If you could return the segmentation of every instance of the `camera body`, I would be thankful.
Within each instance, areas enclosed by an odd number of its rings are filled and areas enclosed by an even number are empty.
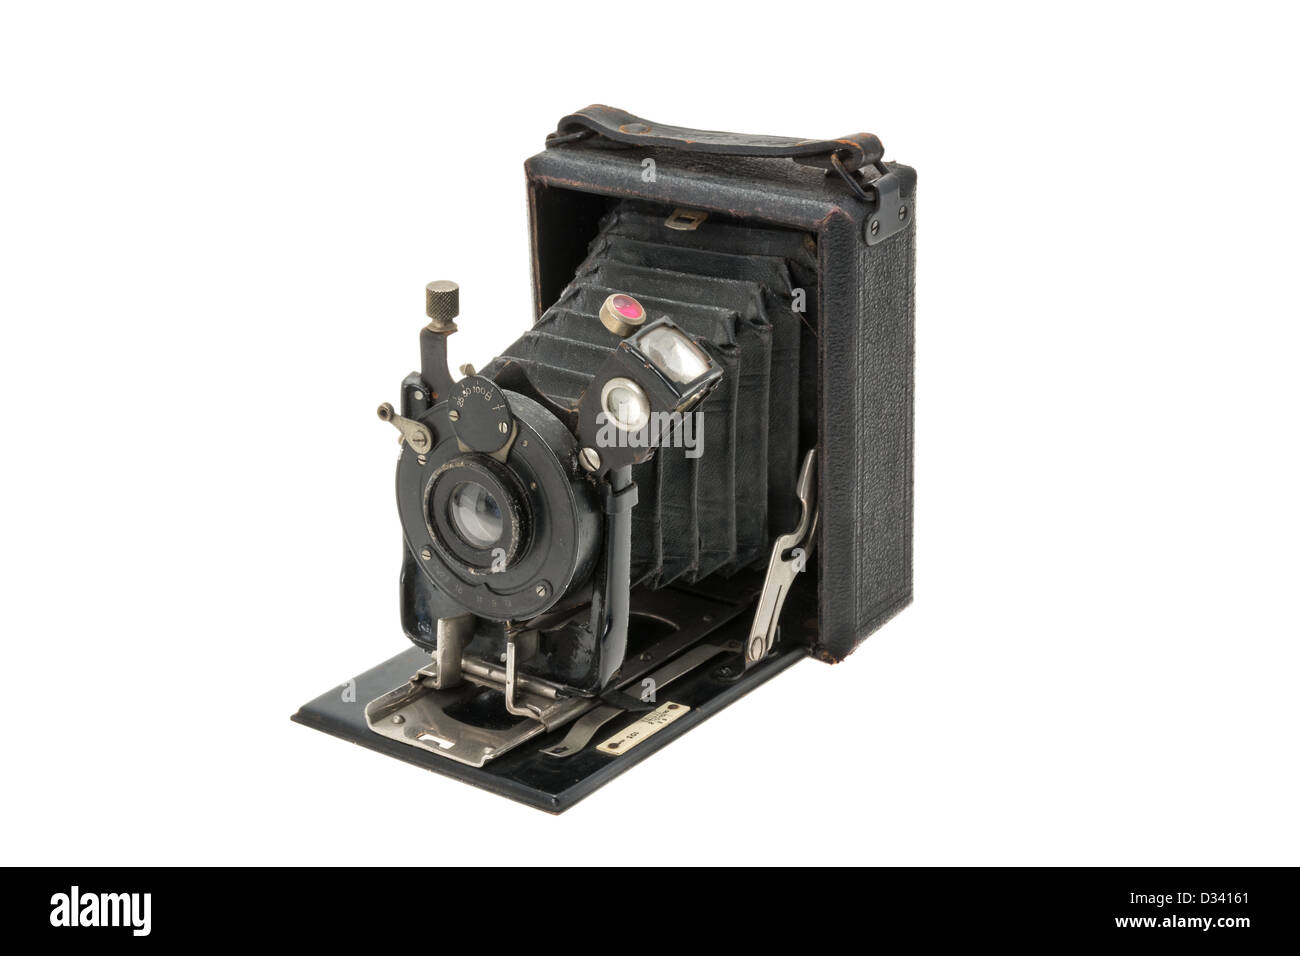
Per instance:
[[[542,152],[526,162],[535,311],[533,326],[482,369],[448,370],[445,346],[459,312],[458,288],[448,281],[429,284],[418,370],[402,381],[400,412],[385,404],[379,414],[401,432],[396,492],[403,533],[400,618],[413,650],[357,679],[372,687],[413,662],[419,669],[365,704],[365,737],[354,714],[313,701],[296,718],[399,757],[550,809],[562,808],[654,749],[800,657],[839,661],[911,599],[913,316],[915,173],[883,158],[880,142],[868,133],[825,142],[676,129],[598,105],[563,118]]]

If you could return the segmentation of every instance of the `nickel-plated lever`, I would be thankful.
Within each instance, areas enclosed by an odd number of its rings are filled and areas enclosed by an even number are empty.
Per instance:
[[[770,652],[775,643],[780,615],[786,598],[796,577],[805,567],[815,545],[819,508],[816,498],[816,448],[808,451],[803,461],[797,485],[797,492],[801,506],[801,515],[797,526],[792,532],[778,537],[774,543],[763,587],[745,648],[745,664],[747,668],[760,661]]]

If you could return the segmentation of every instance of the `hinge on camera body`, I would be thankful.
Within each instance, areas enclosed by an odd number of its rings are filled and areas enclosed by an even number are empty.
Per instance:
[[[864,224],[864,239],[868,245],[875,245],[902,231],[906,227],[911,216],[911,209],[902,199],[899,177],[893,172],[887,169],[868,184],[875,200],[875,207]]]

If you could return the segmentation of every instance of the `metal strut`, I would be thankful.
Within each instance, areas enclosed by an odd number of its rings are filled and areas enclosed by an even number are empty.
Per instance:
[[[766,575],[745,649],[745,663],[746,669],[762,660],[776,644],[780,616],[784,603],[797,574],[804,570],[815,546],[819,512],[816,490],[816,448],[805,454],[797,485],[797,492],[801,506],[801,515],[797,526],[792,532],[778,537],[773,546]]]

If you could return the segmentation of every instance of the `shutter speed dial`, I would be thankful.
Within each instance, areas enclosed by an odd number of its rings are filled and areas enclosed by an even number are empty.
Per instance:
[[[514,418],[505,395],[491,380],[479,375],[472,375],[462,379],[453,385],[448,396],[449,409],[448,416],[459,441],[466,449],[490,455],[498,453],[507,448],[516,432]]]

